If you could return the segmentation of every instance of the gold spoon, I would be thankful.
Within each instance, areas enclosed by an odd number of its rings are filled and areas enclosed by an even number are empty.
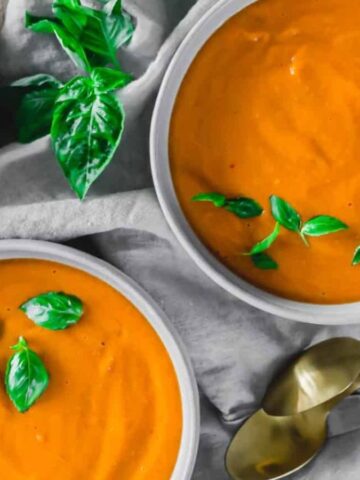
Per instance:
[[[282,417],[278,416],[271,416],[261,409],[246,421],[236,434],[228,447],[225,460],[227,471],[233,480],[276,480],[284,477],[301,469],[315,457],[322,447],[325,441],[327,432],[327,418],[331,410],[342,400],[360,388],[360,375],[344,391],[318,406],[304,412]]]
[[[281,375],[272,382],[261,404],[265,412],[274,416],[287,416],[305,412],[328,401],[346,391],[356,380],[360,371],[360,342],[356,339],[341,337],[324,341],[310,348],[299,356]]]

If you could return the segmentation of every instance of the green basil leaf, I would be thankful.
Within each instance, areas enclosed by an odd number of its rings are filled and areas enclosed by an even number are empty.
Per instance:
[[[228,199],[226,202],[225,209],[233,213],[239,217],[244,219],[247,218],[251,218],[256,217],[261,215],[263,211],[262,207],[254,200],[250,198],[244,197],[238,197],[240,198]]]
[[[52,143],[58,161],[72,188],[80,199],[84,198],[92,184],[110,163],[121,139],[124,126],[125,114],[122,106],[118,99],[111,93],[96,95],[89,87],[89,79],[84,77],[83,81],[79,79],[64,87],[63,92],[56,104],[51,131]],[[83,89],[80,88],[79,83],[83,83]]]
[[[7,120],[6,136],[3,137],[9,142],[17,140],[23,143],[27,143],[50,133],[51,119],[55,101],[62,85],[58,80],[50,75],[42,74],[38,74],[14,81],[10,86],[0,88],[0,104],[3,115]],[[1,139],[0,143],[3,144]]]
[[[270,202],[272,214],[276,221],[280,223],[282,226],[291,231],[299,232],[301,225],[301,218],[298,212],[287,202],[281,198],[274,195],[270,196]]]
[[[254,245],[250,251],[250,255],[254,255],[262,252],[266,250],[274,243],[278,236],[280,231],[280,225],[277,221],[274,228],[274,229],[270,235],[263,240]]]
[[[253,264],[258,268],[264,270],[271,270],[278,269],[278,265],[276,261],[271,257],[267,254],[263,252],[252,255],[251,257]]]
[[[50,133],[51,125],[55,102],[58,94],[58,90],[46,89],[45,90],[35,91],[25,95],[22,101],[16,117],[16,122],[18,130],[18,141],[22,143],[29,143]]]
[[[28,300],[19,307],[26,315],[30,319],[36,324],[42,327],[52,330],[62,330],[67,328],[72,325],[76,324],[80,319],[83,314],[83,305],[80,299],[72,295],[69,295],[62,292],[48,292],[34,297]]]
[[[357,246],[354,252],[352,263],[353,266],[355,266],[359,264],[360,262],[360,246]]]
[[[115,44],[116,49],[129,44],[132,39],[135,30],[135,26],[131,16],[122,9],[122,2],[119,0],[110,0],[105,7],[102,13],[106,14],[102,18],[104,29]]]
[[[133,77],[129,74],[125,73],[120,70],[116,70],[104,67],[96,67],[91,73],[91,77],[94,83],[95,92],[98,94],[105,93],[118,89],[123,88],[133,80]]]
[[[49,377],[47,370],[40,357],[33,351],[29,348],[25,339],[20,336],[18,344],[11,348],[16,351],[7,363],[5,378],[5,384],[7,393],[13,403],[19,412],[24,413],[35,403],[48,387]]]
[[[212,192],[208,193],[200,193],[192,197],[192,201],[201,202],[211,202],[214,206],[219,207],[223,207],[226,203],[226,196],[215,192]]]
[[[27,12],[26,11],[25,22],[26,28],[38,33],[55,34],[61,46],[75,64],[80,68],[86,71],[90,71],[91,69],[84,49],[80,42],[70,33],[66,29],[60,22],[55,19],[44,17],[36,17]]]
[[[348,226],[340,220],[334,217],[326,215],[321,215],[314,217],[305,222],[301,230],[302,234],[315,237],[329,234],[348,229]]]
[[[50,133],[51,126],[55,103],[60,91],[62,84],[50,75],[41,74],[23,78],[11,84],[16,87],[27,87],[33,90],[25,94],[16,113],[16,123],[18,135],[18,141],[22,143],[29,143]]]

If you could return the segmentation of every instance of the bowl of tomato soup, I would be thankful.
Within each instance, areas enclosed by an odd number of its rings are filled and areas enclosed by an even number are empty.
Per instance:
[[[285,0],[227,0],[216,4],[191,31],[175,55],[164,79],[153,115],[151,138],[151,159],[154,182],[164,214],[180,242],[203,271],[224,288],[239,298],[263,310],[295,320],[332,324],[358,322],[360,318],[360,222],[358,216],[360,205],[360,174],[358,169],[360,97],[358,87],[360,80],[360,63],[356,61],[360,47],[360,6],[357,0],[311,0],[304,2]]]
[[[2,427],[0,469],[5,478],[43,480],[47,479],[130,480],[187,480],[191,478],[196,455],[199,433],[198,393],[192,368],[182,343],[165,315],[141,288],[117,269],[100,260],[71,248],[45,242],[22,240],[2,240],[0,244],[0,372],[6,375],[6,388],[0,390],[0,423]],[[9,357],[18,353],[25,341],[48,372],[47,387],[35,402],[21,413],[14,405],[21,406],[22,389],[27,387],[29,396],[35,392],[36,384],[26,385],[20,381],[21,363],[13,361],[11,367],[20,371],[9,371]],[[68,309],[59,303],[44,304],[44,295],[68,295]],[[81,318],[75,323],[71,309],[74,304],[77,312],[81,303]],[[33,368],[34,375],[43,375],[42,370]],[[9,348],[16,343],[15,352]],[[50,316],[47,307],[53,309]]]

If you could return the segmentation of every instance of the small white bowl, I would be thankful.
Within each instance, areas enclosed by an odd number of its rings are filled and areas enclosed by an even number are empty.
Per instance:
[[[145,291],[141,288],[131,279],[109,264],[92,256],[72,248],[49,242],[26,240],[0,240],[0,260],[15,259],[40,259],[53,261],[82,270],[98,278],[111,286],[127,298],[145,317],[154,329],[166,348],[174,366],[179,385],[182,404],[183,426],[181,442],[176,465],[170,480],[190,480],[194,467],[198,448],[200,424],[198,389],[191,364],[181,340],[162,310],[158,307]]]
[[[158,198],[164,214],[175,235],[186,251],[206,274],[226,290],[243,301],[270,313],[290,319],[311,323],[330,324],[360,323],[360,302],[334,305],[322,305],[298,302],[279,297],[262,290],[250,284],[233,273],[211,254],[198,238],[185,218],[177,199],[170,170],[168,149],[169,129],[174,103],[184,77],[198,52],[215,31],[231,17],[244,8],[255,2],[255,0],[226,0],[219,2],[203,16],[187,36],[174,56],[165,76],[158,96],[153,115],[150,138],[150,150],[152,174]]]

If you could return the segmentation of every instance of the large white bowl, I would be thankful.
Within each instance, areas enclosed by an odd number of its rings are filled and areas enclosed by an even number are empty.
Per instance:
[[[199,399],[197,387],[192,367],[183,345],[176,332],[162,311],[154,302],[147,293],[143,290],[132,280],[115,268],[103,261],[72,248],[53,243],[28,240],[0,240],[0,260],[11,259],[44,259],[67,265],[84,271],[100,279],[120,292],[142,313],[156,332],[166,348],[174,366],[179,384],[182,404],[183,426],[180,448],[175,468],[170,480],[190,480],[196,459],[199,437]]]
[[[217,3],[197,24],[189,33],[173,58],[162,83],[153,114],[150,139],[151,168],[156,191],[164,214],[171,228],[186,251],[206,274],[225,289],[240,299],[267,312],[291,319],[310,323],[333,324],[356,323],[360,322],[360,302],[334,305],[319,305],[288,300],[269,293],[254,286],[237,276],[221,263],[200,241],[185,218],[177,199],[171,175],[168,150],[169,130],[173,107],[180,87],[184,77],[198,52],[215,31],[237,12],[255,2],[257,0],[225,0]]]

